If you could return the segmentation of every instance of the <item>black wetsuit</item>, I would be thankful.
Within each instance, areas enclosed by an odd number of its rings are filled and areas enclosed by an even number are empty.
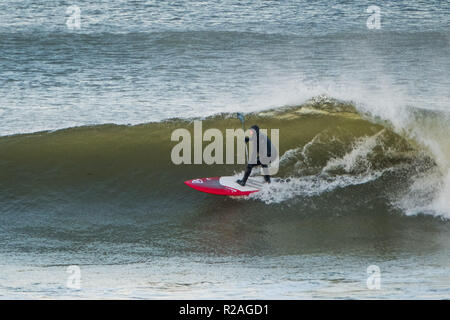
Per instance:
[[[259,126],[255,125],[251,127],[256,133],[256,137],[253,138],[256,139],[256,158],[253,154],[253,161],[249,161],[247,165],[246,170],[244,176],[242,180],[238,180],[238,183],[243,186],[246,184],[247,180],[251,173],[253,168],[256,166],[261,166],[264,168],[268,168],[269,161],[265,161],[261,162],[260,155],[260,143],[260,139]],[[265,155],[268,159],[272,157],[272,143],[268,137],[266,137],[266,150],[264,150]],[[264,180],[268,183],[270,183],[270,175],[266,171],[264,175]],[[246,137],[246,142],[248,142],[250,138]]]

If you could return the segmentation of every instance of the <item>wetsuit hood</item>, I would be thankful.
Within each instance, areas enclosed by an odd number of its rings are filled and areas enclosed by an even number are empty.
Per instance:
[[[257,134],[258,136],[259,134],[259,126],[255,125],[254,125],[249,129],[253,129]]]

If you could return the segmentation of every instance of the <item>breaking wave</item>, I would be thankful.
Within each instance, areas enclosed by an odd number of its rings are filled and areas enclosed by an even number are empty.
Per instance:
[[[246,120],[249,125],[256,123],[263,128],[280,128],[280,162],[279,179],[274,179],[272,184],[246,199],[271,205],[278,204],[289,210],[305,198],[327,197],[327,202],[353,199],[355,206],[370,206],[372,201],[383,202],[389,210],[399,210],[407,215],[428,214],[450,218],[450,157],[448,116],[431,111],[411,110],[403,126],[360,110],[352,103],[319,96],[299,106],[286,107],[246,114]],[[171,148],[177,143],[170,141],[171,132],[178,127],[193,130],[192,119],[172,119],[167,121],[128,126],[111,124],[71,128],[62,130],[0,137],[0,199],[2,211],[47,210],[96,210],[101,207],[111,210],[145,210],[147,206],[165,207],[206,196],[185,188],[182,181],[196,177],[241,174],[243,165],[174,165],[170,159]],[[203,119],[203,128],[218,128],[224,132],[226,128],[236,128],[240,125],[233,115],[225,113]]]

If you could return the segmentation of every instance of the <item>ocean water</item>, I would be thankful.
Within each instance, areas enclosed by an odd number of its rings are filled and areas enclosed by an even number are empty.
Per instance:
[[[340,3],[283,0],[145,1],[66,1],[2,0],[0,10],[0,298],[162,298],[378,299],[450,299],[450,1],[347,1]],[[184,186],[183,181],[197,177],[242,174],[243,165],[175,165],[170,161],[171,133],[178,128],[193,129],[192,119],[203,119],[203,128],[239,128],[234,112],[245,112],[247,124],[280,129],[280,176],[289,182],[275,182],[250,197],[237,199],[203,194]],[[368,29],[368,6],[380,6],[380,29]],[[79,28],[66,23],[74,11],[66,11],[74,4],[80,9]],[[80,272],[80,286],[73,285],[70,265]]]

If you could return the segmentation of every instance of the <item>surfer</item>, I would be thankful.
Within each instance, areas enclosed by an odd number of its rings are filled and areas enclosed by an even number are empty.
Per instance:
[[[251,173],[253,168],[260,165],[263,169],[265,182],[270,183],[270,176],[268,170],[268,166],[275,155],[276,151],[270,140],[264,133],[260,133],[260,129],[256,124],[250,128],[249,136],[244,137],[247,144],[250,140],[253,144],[253,149],[252,154],[248,162],[244,176],[242,179],[237,180],[237,183],[241,185],[241,186],[245,186],[247,180]]]

